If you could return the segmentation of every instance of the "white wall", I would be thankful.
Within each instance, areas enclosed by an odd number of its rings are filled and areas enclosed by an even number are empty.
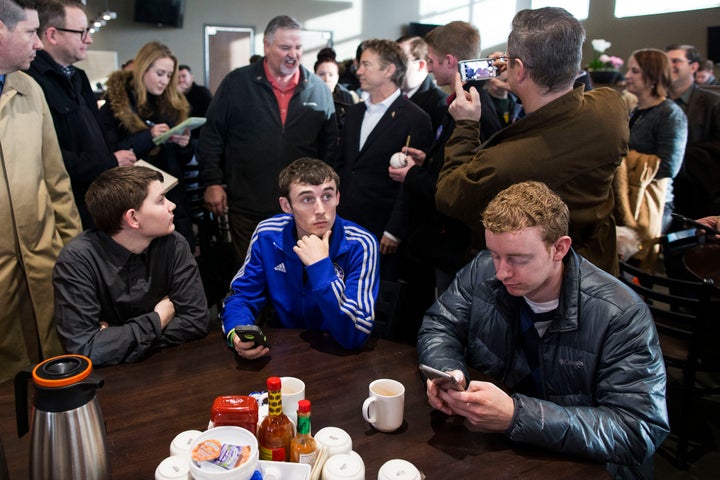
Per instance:
[[[87,0],[87,11],[90,18],[105,9],[105,4],[119,16],[95,35],[92,49],[117,51],[120,63],[134,56],[141,46],[150,40],[158,40],[170,46],[182,62],[190,65],[199,83],[203,83],[203,31],[206,24],[229,26],[249,26],[254,28],[259,42],[267,22],[275,15],[284,14],[296,17],[308,29],[333,31],[339,59],[352,57],[360,40],[375,37],[394,39],[401,35],[409,22],[430,22],[420,13],[471,4],[470,0],[186,0],[184,28],[161,28],[133,22],[134,0]],[[688,12],[622,19],[615,19],[613,15],[614,0],[590,0],[590,14],[585,23],[588,39],[605,38],[614,44],[608,52],[626,59],[634,49],[650,47],[662,48],[671,43],[689,43],[697,46],[703,56],[707,52],[707,26],[720,26],[720,8]],[[528,7],[530,0],[516,0],[517,9]],[[591,58],[592,51],[588,41],[585,47],[586,62]],[[502,46],[482,44],[486,53]],[[315,58],[305,58],[304,63],[311,66]],[[486,20],[483,18],[479,27],[482,34]],[[262,44],[257,44],[257,53],[262,53]],[[459,20],[470,20],[470,18],[453,18]]]

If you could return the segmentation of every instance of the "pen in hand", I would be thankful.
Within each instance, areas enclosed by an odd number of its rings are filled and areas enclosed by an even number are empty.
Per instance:
[[[153,122],[149,120],[145,120],[146,125],[150,127],[151,128],[155,126],[156,124]]]

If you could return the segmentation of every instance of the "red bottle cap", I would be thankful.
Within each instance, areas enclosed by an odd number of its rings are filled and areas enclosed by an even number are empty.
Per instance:
[[[269,377],[266,382],[268,392],[269,391],[276,391],[281,390],[281,379],[278,377]]]
[[[299,400],[298,403],[298,412],[301,413],[309,413],[311,408],[311,402],[308,400],[303,399],[305,400]]]

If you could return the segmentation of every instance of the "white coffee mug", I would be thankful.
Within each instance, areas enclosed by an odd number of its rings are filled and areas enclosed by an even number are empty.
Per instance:
[[[305,385],[303,381],[295,377],[281,377],[281,393],[283,409],[283,413],[292,421],[294,425],[297,425],[297,417],[298,401],[305,399]]]
[[[378,480],[421,480],[422,477],[420,471],[411,463],[402,459],[393,459],[384,463],[380,468],[378,474]]]
[[[369,396],[364,402],[362,408],[362,412],[364,419],[372,425],[377,430],[383,432],[391,432],[396,430],[403,424],[404,400],[405,387],[399,382],[391,379],[379,379],[370,383],[369,388]]]

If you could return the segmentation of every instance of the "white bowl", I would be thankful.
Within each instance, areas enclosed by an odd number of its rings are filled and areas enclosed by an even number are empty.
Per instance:
[[[209,429],[196,437],[187,453],[191,473],[195,480],[249,480],[258,467],[259,455],[258,443],[256,437],[245,428],[234,426],[222,426]],[[235,468],[228,470],[208,462],[197,463],[192,460],[192,452],[199,443],[211,439],[217,440],[222,444],[228,444],[242,446],[250,446],[251,456],[245,463]]]

